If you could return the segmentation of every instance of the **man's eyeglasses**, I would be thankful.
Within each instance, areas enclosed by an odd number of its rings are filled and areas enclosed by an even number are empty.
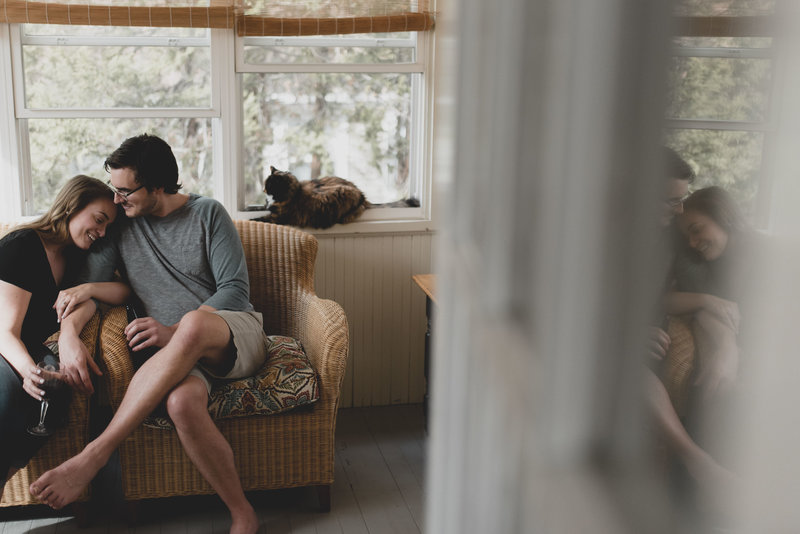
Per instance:
[[[107,183],[108,187],[112,190],[115,195],[118,195],[124,199],[127,200],[129,196],[136,192],[144,187],[144,185],[140,185],[140,186],[132,190],[124,190],[118,189],[112,185],[110,179]]]
[[[690,195],[686,195],[686,196],[678,198],[670,198],[665,200],[664,202],[671,208],[676,208],[681,205],[686,201],[689,196]]]

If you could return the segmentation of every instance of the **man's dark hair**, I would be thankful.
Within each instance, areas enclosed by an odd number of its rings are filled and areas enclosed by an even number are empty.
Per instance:
[[[691,166],[672,149],[668,147],[663,147],[663,161],[666,179],[676,179],[685,180],[692,184],[697,176]]]
[[[172,194],[176,193],[182,186],[178,182],[178,165],[170,146],[163,140],[155,135],[142,134],[127,139],[104,161],[104,170],[130,168],[134,173],[136,181],[151,191],[158,188],[163,188],[165,193]]]

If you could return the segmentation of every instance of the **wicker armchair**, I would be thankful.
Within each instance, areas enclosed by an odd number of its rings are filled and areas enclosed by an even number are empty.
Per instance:
[[[46,471],[57,466],[82,450],[89,441],[89,396],[74,392],[67,422],[64,428],[59,429],[37,453],[25,467],[21,469],[6,483],[0,503],[0,507],[32,505],[41,504],[31,496],[28,489],[31,483]],[[81,337],[90,354],[95,354],[95,350],[100,322],[99,314],[95,314],[83,330]],[[80,503],[89,499],[88,488],[80,497],[73,510],[81,523],[85,523],[85,513]],[[11,225],[0,225],[0,236],[11,230]]]
[[[666,388],[677,414],[681,417],[686,415],[687,405],[691,387],[691,379],[695,365],[695,346],[690,321],[687,317],[672,316],[669,320],[667,331],[671,341],[669,349],[665,358],[663,370],[661,378]]]
[[[315,237],[293,228],[252,221],[235,221],[244,247],[249,272],[252,304],[264,317],[265,331],[270,334],[288,335],[301,341],[320,379],[321,399],[313,406],[275,415],[258,415],[217,421],[217,425],[233,449],[238,473],[245,491],[307,486],[316,486],[322,509],[330,510],[330,489],[334,473],[334,434],[337,410],[348,350],[348,327],[343,309],[337,303],[316,297],[313,286],[313,270],[318,246]],[[119,448],[124,499],[131,501],[161,497],[214,493],[186,456],[175,431],[151,428],[141,425]],[[132,366],[122,331],[128,321],[123,308],[113,308],[103,319],[100,336],[101,363],[112,409],[118,408],[133,373]]]

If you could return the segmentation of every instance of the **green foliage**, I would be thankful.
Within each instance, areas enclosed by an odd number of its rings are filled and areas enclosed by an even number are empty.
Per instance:
[[[246,203],[263,203],[263,180],[269,173],[269,165],[294,172],[301,180],[336,174],[357,183],[374,203],[402,199],[408,194],[411,75],[401,74],[334,73],[292,74],[284,73],[248,74],[242,75],[245,151]],[[275,47],[254,52],[251,60],[259,56],[272,62],[301,63],[331,63],[342,60],[343,51],[337,48],[316,47],[296,48]],[[363,48],[347,51],[348,59],[357,63],[377,62],[388,54],[384,48]]]
[[[38,213],[44,212],[67,179],[77,174],[87,174],[104,180],[108,177],[102,166],[105,159],[126,138],[143,133],[155,134],[165,139],[172,147],[179,165],[180,178],[184,191],[213,196],[212,169],[211,121],[207,119],[28,119],[31,161],[33,179],[33,210]]]
[[[717,184],[731,192],[748,214],[754,213],[761,175],[761,165],[764,136],[761,130],[769,119],[772,76],[772,61],[768,59],[713,57],[675,57],[669,66],[669,82],[667,118],[703,121],[703,123],[684,123],[687,128],[670,130],[665,133],[665,144],[673,148],[694,167],[698,177],[693,189]],[[753,9],[764,6],[764,2],[717,2],[716,9]],[[725,48],[732,45],[730,39],[704,38],[701,46]],[[743,124],[736,131],[723,124],[715,130],[713,121],[735,121]],[[687,45],[699,44],[681,39],[680,43]],[[763,39],[755,44],[762,46],[766,44]],[[684,8],[693,2],[684,1]]]
[[[263,182],[271,165],[295,172],[302,179],[338,174],[357,183],[374,202],[397,200],[408,195],[411,88],[412,74],[329,73],[309,74],[243,74],[242,79],[245,191],[246,203],[264,203]],[[24,45],[23,50],[26,106],[33,109],[205,108],[211,105],[211,55],[208,47],[156,46],[76,46]],[[28,119],[34,210],[43,211],[67,178],[80,173],[104,178],[103,161],[124,139],[146,131],[165,138],[178,158],[184,190],[213,196],[211,119],[174,118],[98,119],[79,118]],[[413,48],[334,47],[249,47],[250,59],[286,63],[392,63],[413,60]],[[47,29],[31,28],[46,33]]]

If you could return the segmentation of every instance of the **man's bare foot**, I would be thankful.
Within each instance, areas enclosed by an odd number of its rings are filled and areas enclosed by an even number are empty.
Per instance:
[[[739,477],[716,462],[710,455],[705,454],[694,462],[686,464],[697,483],[699,506],[713,521],[726,524],[735,517],[737,511],[736,502],[742,483]]]
[[[259,520],[254,510],[250,506],[249,510],[238,514],[232,514],[232,522],[230,532],[230,534],[256,534],[259,530]]]
[[[89,484],[102,466],[104,462],[90,454],[86,449],[82,452],[53,469],[46,472],[30,485],[29,489],[32,496],[55,509],[59,509],[75,501]]]

